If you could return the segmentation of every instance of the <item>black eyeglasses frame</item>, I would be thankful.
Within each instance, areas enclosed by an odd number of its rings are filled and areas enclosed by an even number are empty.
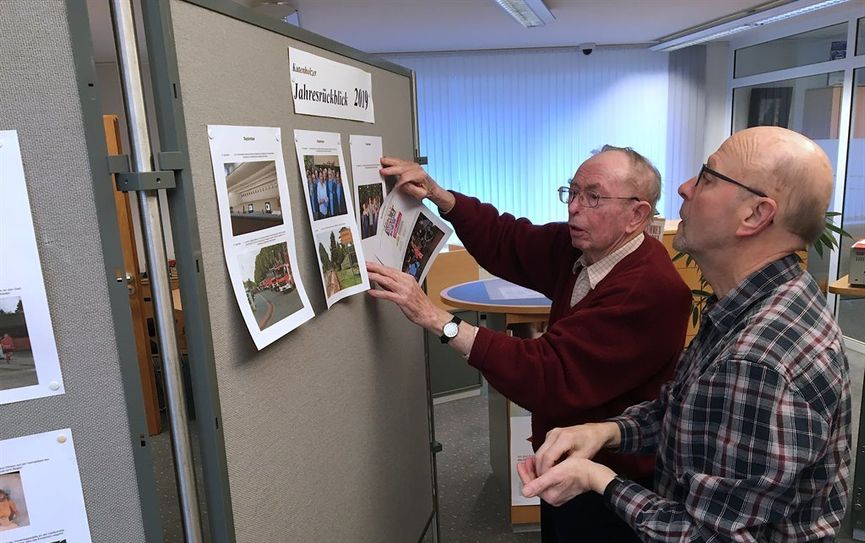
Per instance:
[[[695,182],[695,189],[699,184],[704,173],[708,173],[720,179],[740,187],[757,196],[765,198],[769,196],[764,192],[744,184],[720,173],[710,168],[705,164],[703,164]]]

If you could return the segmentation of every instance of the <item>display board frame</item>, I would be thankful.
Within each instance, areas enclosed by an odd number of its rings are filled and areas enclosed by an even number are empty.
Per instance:
[[[219,0],[160,0],[152,2],[141,2],[161,150],[156,157],[158,169],[175,171],[177,187],[168,193],[168,197],[186,326],[193,394],[197,421],[196,432],[199,442],[197,461],[203,466],[203,492],[207,505],[208,531],[213,542],[232,542],[238,540],[229,470],[230,457],[226,452],[224,410],[236,410],[220,393],[220,367],[213,337],[214,317],[208,299],[206,274],[213,274],[213,253],[203,249],[199,219],[201,187],[196,188],[190,156],[189,137],[184,101],[195,100],[182,86],[183,75],[179,69],[174,9],[191,5],[290,39],[295,43],[403,77],[410,91],[410,113],[407,118],[411,147],[401,153],[418,155],[414,73],[409,70],[385,60],[259,14],[234,2]],[[418,390],[423,393],[429,443],[433,440],[432,411],[426,350],[418,348],[416,354],[424,360],[416,376],[426,381]],[[430,495],[429,508],[416,535],[422,540],[435,519],[435,478],[433,453],[428,446]],[[362,318],[375,314],[364,300],[349,300],[350,309],[336,305],[334,311],[351,311]],[[400,317],[399,322],[394,315],[397,311],[391,307],[385,320],[417,336],[417,346],[423,346],[423,335]],[[375,134],[375,129],[345,120],[345,125],[364,134]],[[296,220],[296,239],[303,235],[303,222]],[[290,138],[292,133],[283,126],[283,140]],[[286,170],[294,167],[287,158]],[[315,326],[317,318],[312,320],[307,326]],[[308,290],[317,287],[312,280]],[[342,132],[347,144],[348,131]],[[316,313],[323,309],[318,303]],[[286,147],[285,157],[291,156]],[[280,341],[292,342],[290,337]]]
[[[0,86],[0,129],[17,130],[45,284],[66,393],[0,406],[0,440],[70,428],[74,435],[79,471],[92,541],[162,542],[162,529],[154,481],[151,447],[146,424],[115,207],[95,71],[94,54],[86,0],[47,2],[27,0],[4,7],[4,17],[0,19],[0,63],[6,76]]]

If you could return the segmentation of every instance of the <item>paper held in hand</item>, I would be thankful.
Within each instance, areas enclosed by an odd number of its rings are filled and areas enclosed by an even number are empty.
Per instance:
[[[377,248],[368,258],[376,260],[382,264],[399,269],[411,275],[420,283],[425,279],[427,273],[438,254],[445,245],[453,230],[441,219],[416,199],[405,195],[398,190],[392,190],[383,202],[378,219]]]

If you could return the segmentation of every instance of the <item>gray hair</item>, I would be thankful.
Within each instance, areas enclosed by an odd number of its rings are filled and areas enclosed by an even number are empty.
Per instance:
[[[610,151],[616,151],[621,152],[628,156],[631,162],[632,175],[628,180],[633,186],[637,193],[637,196],[649,203],[655,211],[661,192],[661,177],[657,168],[645,157],[630,147],[622,147],[606,144],[592,154],[597,154]]]

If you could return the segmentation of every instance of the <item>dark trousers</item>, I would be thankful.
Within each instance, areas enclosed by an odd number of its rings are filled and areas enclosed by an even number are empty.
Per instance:
[[[638,543],[640,540],[628,524],[606,505],[604,497],[593,492],[588,492],[573,499],[558,507],[553,506],[541,500],[541,521],[542,543]]]

